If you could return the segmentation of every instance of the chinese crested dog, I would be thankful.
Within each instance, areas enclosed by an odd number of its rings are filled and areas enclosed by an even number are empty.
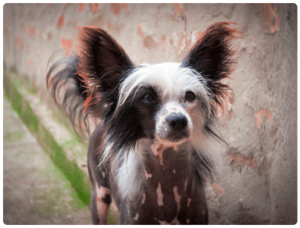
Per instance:
[[[181,63],[166,62],[152,65],[146,63],[136,67],[121,46],[105,30],[95,27],[79,27],[78,37],[83,49],[80,56],[76,55],[60,60],[51,67],[47,76],[47,85],[56,102],[67,112],[73,124],[78,120],[80,129],[88,125],[87,115],[100,120],[90,138],[88,152],[88,168],[91,185],[91,211],[93,224],[106,224],[109,206],[113,197],[119,210],[120,224],[208,224],[207,206],[204,189],[204,182],[211,177],[214,169],[214,157],[217,152],[215,140],[222,140],[216,129],[216,110],[229,87],[222,83],[222,79],[229,77],[236,65],[233,43],[242,33],[229,22],[221,22],[212,25],[203,32]],[[65,66],[55,73],[60,66]]]

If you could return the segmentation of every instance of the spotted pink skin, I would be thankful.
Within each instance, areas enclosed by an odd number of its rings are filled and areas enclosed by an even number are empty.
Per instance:
[[[170,147],[164,149],[159,156],[152,153],[147,154],[146,163],[146,169],[145,173],[147,175],[145,187],[143,193],[143,197],[135,201],[132,205],[132,214],[134,219],[130,222],[134,224],[207,224],[207,210],[203,184],[196,179],[191,172],[189,164],[190,163],[187,157],[179,156],[177,151]],[[180,154],[180,145],[178,149]],[[161,162],[160,156],[163,158]]]

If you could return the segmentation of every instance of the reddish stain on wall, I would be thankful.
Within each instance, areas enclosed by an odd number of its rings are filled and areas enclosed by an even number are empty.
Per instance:
[[[78,3],[79,7],[78,10],[79,12],[83,11],[84,7],[84,4],[82,3]]]
[[[126,10],[128,10],[129,4],[127,3],[122,3],[122,5],[125,9],[126,7]]]
[[[180,3],[174,3],[173,6],[174,4],[175,11],[178,16],[181,16],[182,14],[182,4]]]
[[[111,11],[112,9],[115,15],[122,13],[121,12],[122,8],[125,8],[127,11],[129,4],[127,3],[111,3]]]
[[[73,40],[69,39],[62,38],[61,41],[61,43],[66,52],[67,56],[72,48],[72,41]]]
[[[160,47],[163,52],[167,52],[168,51],[171,44],[171,41],[169,36],[168,35],[164,35],[162,40],[160,44]]]
[[[32,68],[33,64],[33,60],[31,58],[29,61],[29,64]]]
[[[251,158],[251,159],[245,157],[239,153],[229,152],[228,155],[231,160],[231,165],[234,166],[241,165],[250,167],[254,169],[257,169],[257,164],[255,158]]]
[[[139,37],[143,38],[143,29],[141,24],[139,24],[137,28],[137,33]]]
[[[111,9],[113,10],[115,15],[120,14],[121,10],[121,4],[116,3],[112,3],[111,5]]]
[[[144,38],[144,46],[148,48],[149,49],[153,48],[158,45],[156,43],[152,36],[148,36]]]
[[[91,3],[90,6],[90,11],[94,13],[96,13],[98,10],[98,4],[96,3]]]
[[[47,35],[48,40],[51,40],[52,36],[52,33],[49,31]]]
[[[256,128],[260,131],[262,131],[262,126],[267,120],[271,120],[272,116],[270,111],[268,110],[261,110],[255,113],[255,118]]]
[[[29,25],[28,29],[27,27],[27,32],[28,36],[33,37],[36,35],[36,28],[33,26]]]
[[[61,15],[58,21],[57,27],[60,28],[63,26],[64,20],[64,15]]]
[[[276,10],[276,8],[275,4],[268,3],[266,4],[256,4],[254,5],[257,10],[258,11],[261,22],[262,25],[265,30],[266,33],[274,33],[275,31],[279,31],[279,23],[280,21],[279,14]]]
[[[20,45],[20,39],[18,35],[15,40],[15,43],[18,48]]]

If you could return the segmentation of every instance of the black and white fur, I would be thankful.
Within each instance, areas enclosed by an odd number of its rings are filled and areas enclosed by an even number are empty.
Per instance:
[[[91,200],[92,219],[94,224],[107,224],[107,211],[113,197],[119,210],[121,224],[204,224],[208,222],[206,201],[204,191],[204,181],[212,175],[216,154],[215,139],[221,139],[216,130],[216,109],[229,87],[222,83],[222,79],[227,78],[234,69],[235,63],[233,56],[235,51],[232,47],[232,41],[242,34],[228,22],[220,22],[209,27],[195,44],[181,63],[167,63],[134,65],[120,45],[104,30],[94,27],[81,27],[78,34],[83,50],[80,56],[75,56],[61,60],[52,66],[47,75],[47,84],[55,100],[69,115],[73,124],[77,121],[81,131],[85,125],[88,129],[87,114],[101,120],[90,138],[88,153],[88,167],[92,189]],[[65,66],[57,73],[53,72],[61,65]]]

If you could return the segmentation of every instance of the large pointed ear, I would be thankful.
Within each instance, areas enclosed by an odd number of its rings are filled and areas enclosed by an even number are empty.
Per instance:
[[[118,89],[123,77],[125,77],[126,73],[127,72],[134,67],[133,63],[120,45],[105,31],[97,27],[80,27],[77,36],[82,48],[81,54],[77,68],[77,72],[86,86],[87,92],[87,98],[85,102],[85,109],[91,106],[99,111],[100,107],[104,103],[113,103],[117,99],[118,93]]]
[[[199,39],[192,48],[186,57],[183,61],[182,66],[185,67],[189,67],[195,70],[202,76],[206,79],[207,83],[207,87],[210,89],[212,97],[219,105],[221,102],[220,98],[224,96],[225,91],[229,87],[226,85],[221,83],[221,80],[229,76],[234,70],[236,66],[236,62],[233,57],[236,50],[233,49],[232,44],[234,40],[242,36],[242,33],[237,29],[231,27],[236,23],[228,22],[219,22],[221,23],[216,23],[211,26],[204,31]]]

